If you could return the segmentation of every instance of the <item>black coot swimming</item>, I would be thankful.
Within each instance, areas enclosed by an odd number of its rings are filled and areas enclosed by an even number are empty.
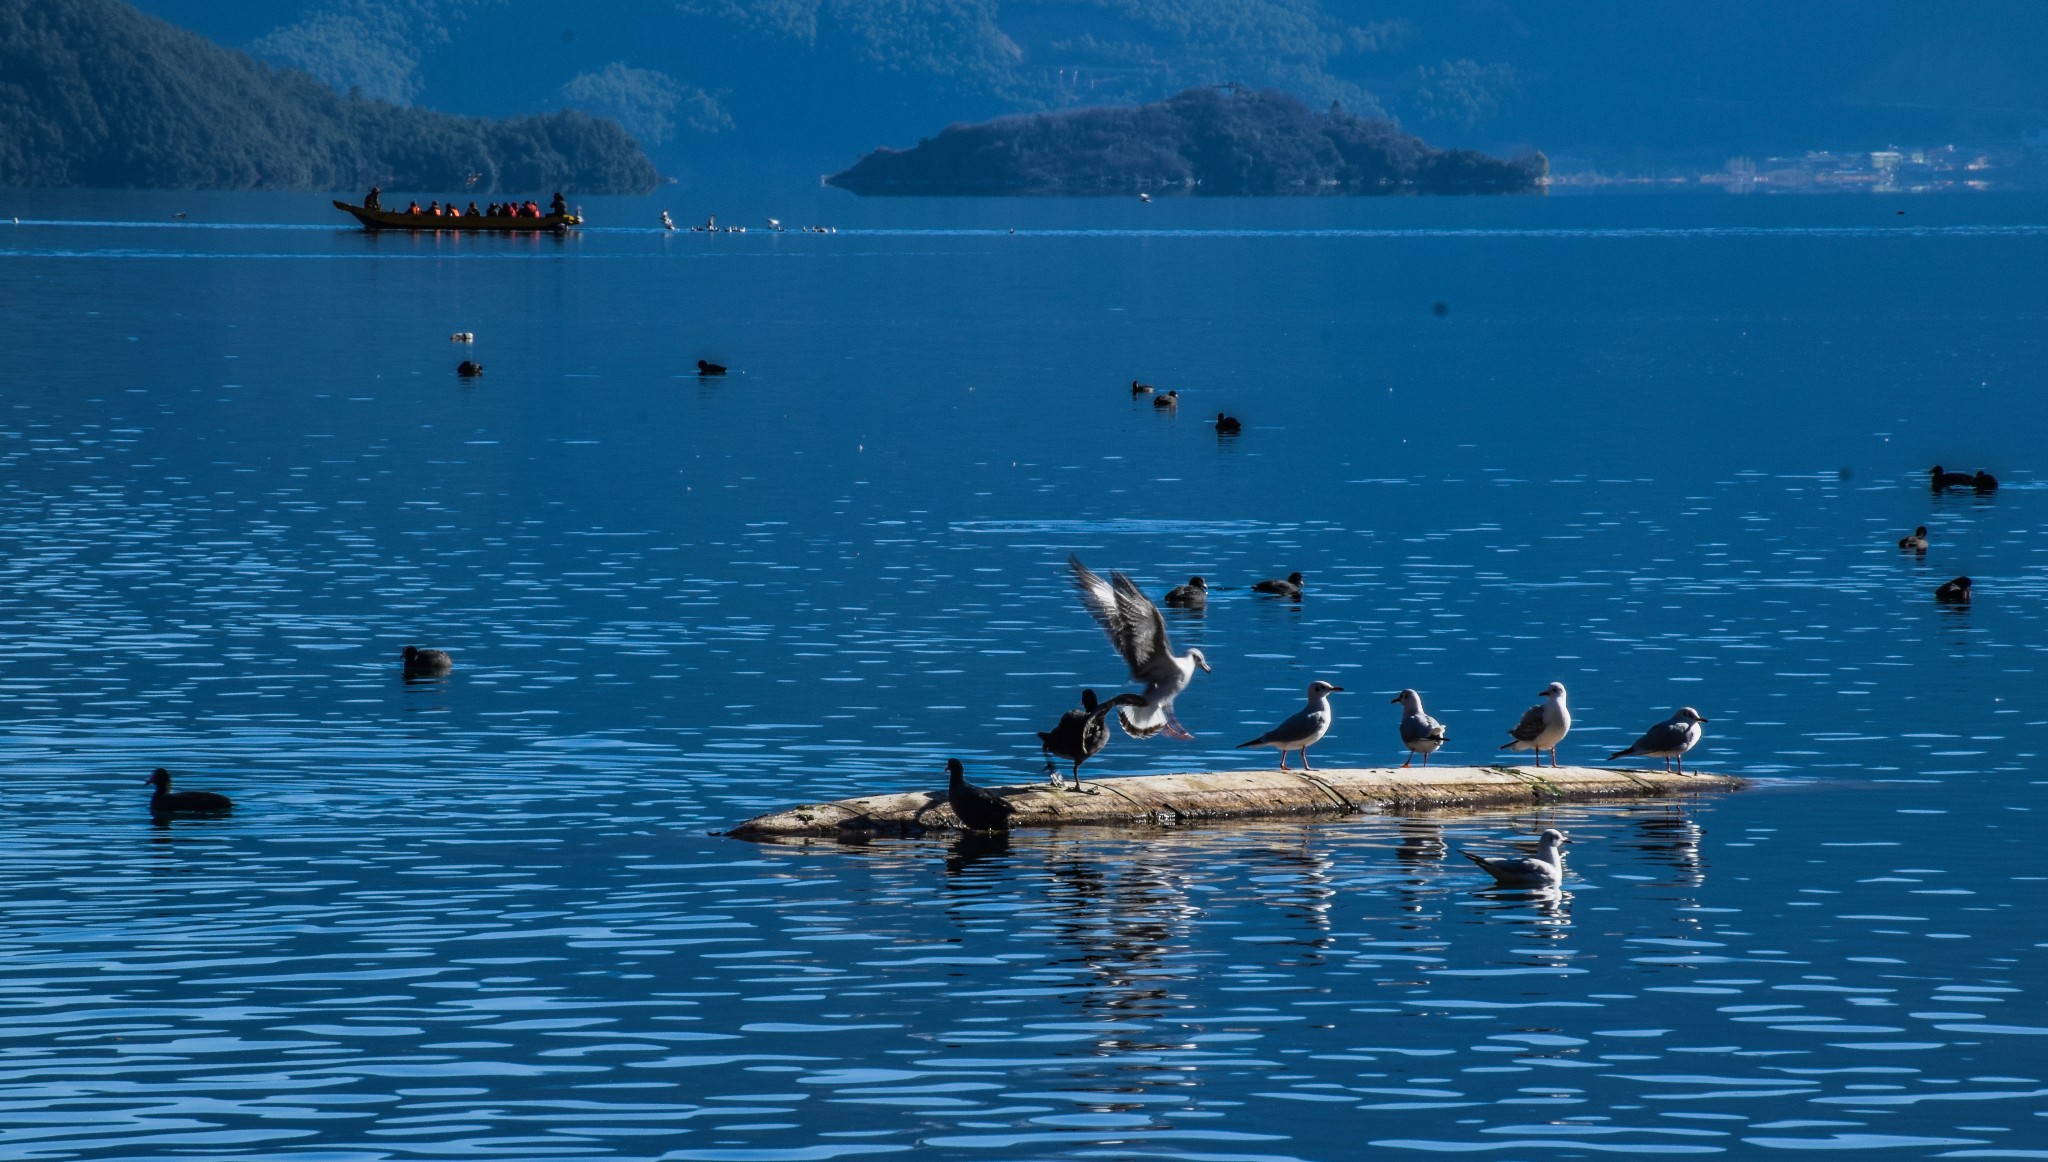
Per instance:
[[[404,648],[402,655],[404,674],[407,678],[437,677],[449,673],[452,669],[452,659],[447,652],[437,649],[423,649],[409,645]]]
[[[483,374],[483,367],[480,363],[469,360],[465,360],[458,364],[457,373],[462,378],[476,378]]]
[[[702,376],[722,376],[727,374],[728,368],[722,364],[713,363],[700,358],[697,362],[698,374]]]
[[[1010,818],[1016,811],[1015,807],[994,793],[966,781],[962,764],[956,757],[947,761],[948,782],[947,799],[955,814],[967,829],[975,831],[1008,831]]]
[[[153,816],[165,816],[179,814],[211,814],[227,812],[233,810],[233,803],[227,796],[208,791],[171,791],[172,776],[167,769],[158,767],[146,781],[155,788],[150,800],[150,809]]]
[[[1267,579],[1256,582],[1252,587],[1253,592],[1280,596],[1299,600],[1303,591],[1303,575],[1299,572],[1292,572],[1284,579]]]
[[[1192,576],[1185,585],[1174,587],[1166,593],[1163,600],[1167,606],[1194,610],[1205,610],[1208,591],[1208,585],[1202,576]]]
[[[1215,423],[1215,429],[1219,435],[1232,435],[1239,434],[1242,430],[1241,421],[1224,413],[1218,412]]]
[[[1935,599],[1942,604],[1962,605],[1971,603],[1972,578],[1966,576],[1960,576],[1940,585],[1935,592]]]

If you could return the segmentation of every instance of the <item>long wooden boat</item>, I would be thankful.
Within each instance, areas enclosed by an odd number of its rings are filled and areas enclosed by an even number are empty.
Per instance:
[[[334,207],[353,216],[368,230],[446,231],[469,232],[563,232],[582,223],[582,219],[575,214],[552,215],[537,217],[474,216],[446,217],[369,208],[335,200]]]

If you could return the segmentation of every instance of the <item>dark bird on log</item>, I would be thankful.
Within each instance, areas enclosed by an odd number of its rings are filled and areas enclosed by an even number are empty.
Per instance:
[[[956,757],[947,761],[949,780],[947,799],[954,813],[969,831],[1008,831],[1010,818],[1016,811],[1015,807],[994,793],[966,781],[962,764]]]
[[[1134,694],[1120,694],[1105,702],[1099,702],[1093,689],[1084,689],[1081,695],[1082,707],[1065,712],[1050,732],[1039,732],[1043,752],[1047,757],[1047,767],[1056,785],[1064,785],[1051,759],[1056,757],[1073,762],[1073,790],[1081,790],[1080,766],[1103,749],[1110,737],[1107,716],[1120,706],[1140,704],[1142,700]]]

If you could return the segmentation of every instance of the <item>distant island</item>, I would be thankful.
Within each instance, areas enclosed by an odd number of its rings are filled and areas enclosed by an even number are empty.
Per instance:
[[[1155,192],[1216,196],[1528,193],[1540,189],[1549,165],[1540,152],[1525,160],[1505,161],[1467,150],[1437,150],[1384,119],[1356,117],[1335,106],[1319,114],[1292,96],[1273,91],[1197,88],[1160,102],[1131,107],[1105,107],[1006,117],[977,124],[952,126],[908,150],[878,149],[826,181],[860,195],[1110,195]]]
[[[115,0],[0,0],[0,187],[360,190],[376,183],[389,189],[475,193],[565,190],[583,194],[646,193],[659,178],[643,151],[616,123],[573,111],[503,120],[464,118],[337,92],[302,72],[279,71]]]

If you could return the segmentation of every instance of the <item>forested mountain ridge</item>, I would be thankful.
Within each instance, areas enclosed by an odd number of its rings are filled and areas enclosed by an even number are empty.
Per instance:
[[[1153,191],[1215,196],[1522,193],[1537,189],[1548,165],[1539,153],[1522,162],[1503,161],[1470,151],[1437,150],[1382,118],[1360,118],[1335,106],[1320,115],[1289,94],[1199,87],[1143,106],[1084,109],[1006,117],[974,125],[955,125],[905,151],[879,149],[828,182],[860,194],[931,195],[1095,195]]]
[[[574,111],[496,121],[459,117],[341,93],[300,72],[277,70],[114,0],[0,0],[0,186],[359,189],[374,183],[394,189],[461,190],[469,174],[480,174],[474,192],[568,190],[584,193],[645,192],[659,179],[643,152],[617,125]]]

